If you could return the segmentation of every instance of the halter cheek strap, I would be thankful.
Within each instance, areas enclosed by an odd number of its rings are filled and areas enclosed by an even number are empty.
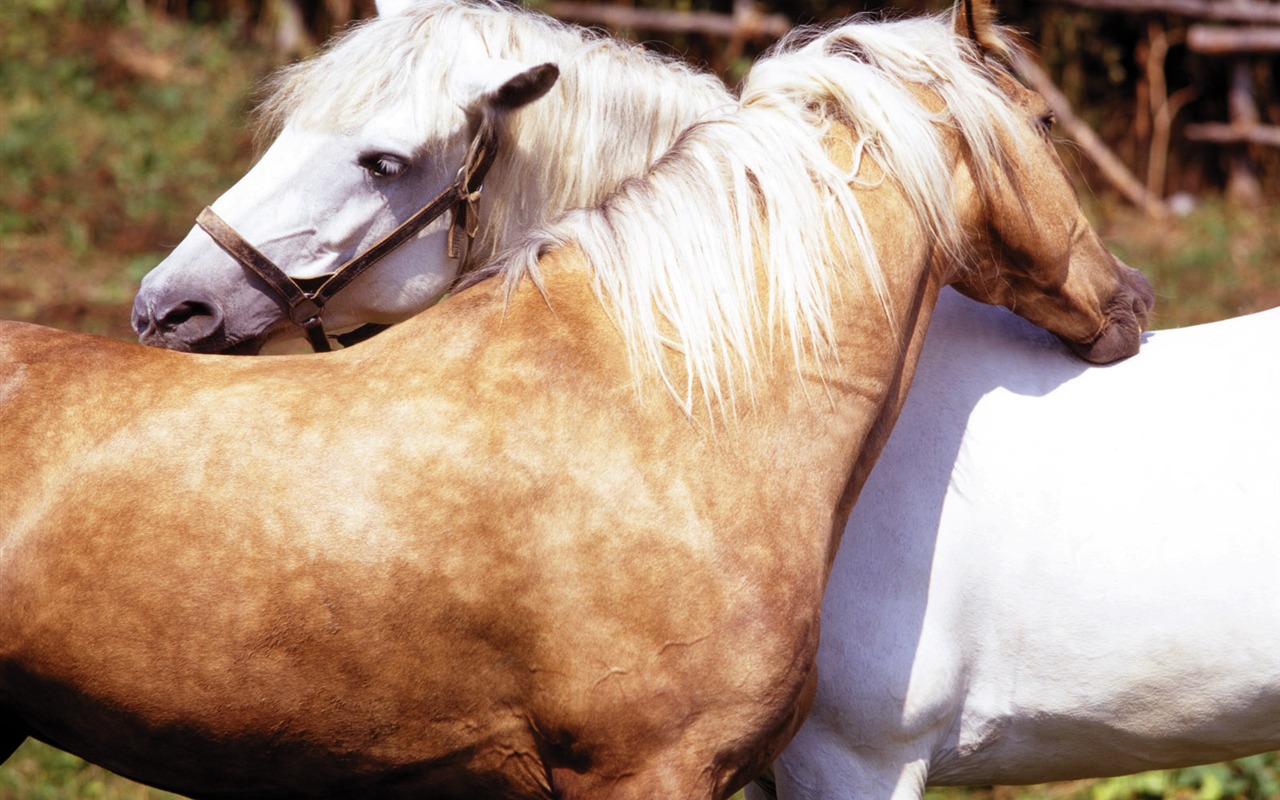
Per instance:
[[[461,257],[466,243],[475,236],[478,229],[477,201],[485,178],[496,156],[498,131],[484,123],[468,150],[466,158],[453,183],[379,241],[330,273],[310,279],[294,279],[240,235],[210,208],[206,207],[197,218],[197,223],[219,246],[239,263],[262,278],[288,306],[290,320],[301,327],[315,352],[326,352],[332,349],[321,320],[325,304],[358,277],[388,254],[411,239],[446,212],[452,211],[452,218],[448,233],[448,255],[452,259]],[[365,339],[388,327],[370,323],[349,333],[333,337],[345,346]]]

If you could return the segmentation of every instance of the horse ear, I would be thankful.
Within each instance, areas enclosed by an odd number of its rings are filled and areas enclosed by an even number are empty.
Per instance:
[[[981,55],[985,55],[990,52],[1003,53],[1007,50],[998,32],[996,24],[997,15],[991,0],[958,0],[953,12],[953,28],[956,35],[970,40]]]
[[[481,111],[510,111],[537,100],[546,94],[559,78],[559,68],[553,63],[545,63],[531,67],[527,65],[500,59],[488,59],[482,68],[469,71],[460,88],[464,96],[463,105],[470,110]]]
[[[499,109],[514,109],[532,102],[544,96],[558,80],[560,69],[553,63],[545,63],[530,68],[515,75],[501,85],[492,95],[492,104]]]

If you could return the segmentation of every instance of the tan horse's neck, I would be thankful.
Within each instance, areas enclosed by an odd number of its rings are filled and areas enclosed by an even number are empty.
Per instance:
[[[769,486],[740,482],[715,490],[723,499],[738,494],[743,505],[756,505],[760,497],[773,497],[778,509],[811,508],[836,535],[890,430],[903,400],[943,277],[926,238],[908,222],[913,214],[902,194],[867,159],[860,175],[871,188],[858,192],[890,291],[888,309],[883,308],[859,266],[830,265],[858,282],[841,288],[835,305],[836,355],[832,362],[798,369],[785,347],[767,358],[753,399],[732,420],[715,419],[706,407],[688,418],[659,384],[632,374],[619,333],[603,312],[579,253],[572,246],[543,258],[541,288],[526,282],[510,295],[494,280],[470,288],[441,307],[406,324],[368,347],[417,348],[441,355],[435,366],[442,386],[465,374],[477,376],[476,397],[489,398],[488,388],[526,374],[540,377],[501,418],[523,428],[550,408],[573,408],[570,418],[546,421],[552,426],[583,424],[586,414],[603,414],[602,428],[615,432],[596,441],[606,450],[626,446],[624,432],[642,441],[655,430],[676,431],[681,439],[655,451],[654,465],[679,461],[676,453],[713,451],[750,463],[771,463],[779,469],[751,473]],[[821,588],[817,577],[832,558],[837,540],[820,537],[803,569],[808,577],[777,575],[778,583]],[[837,125],[828,143],[847,169],[850,150]],[[548,384],[547,377],[564,374],[564,381]],[[768,537],[762,529],[749,536]]]

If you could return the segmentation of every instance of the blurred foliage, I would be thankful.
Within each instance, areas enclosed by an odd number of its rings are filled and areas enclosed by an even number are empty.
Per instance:
[[[0,800],[168,800],[177,796],[134,783],[88,763],[79,758],[29,739],[0,769]]]
[[[0,315],[117,336],[129,334],[127,311],[121,318],[119,305],[130,300],[137,281],[191,226],[196,213],[249,167],[252,151],[246,120],[256,83],[272,66],[270,56],[228,26],[193,26],[132,8],[126,0],[5,0],[0,9]]]
[[[1231,762],[1103,779],[1020,787],[954,788],[930,788],[924,800],[1274,800],[1280,797],[1280,753],[1258,755]]]
[[[1226,185],[1226,158],[1234,151],[1217,145],[1194,144],[1175,134],[1188,122],[1227,122],[1227,88],[1234,59],[1197,55],[1184,46],[1189,19],[1160,13],[1104,12],[1080,9],[1050,0],[996,0],[1003,21],[1025,35],[1078,111],[1119,154],[1143,181],[1152,170],[1152,180],[1170,192],[1220,190]],[[350,20],[374,14],[373,0],[130,0],[177,17],[235,25],[242,33],[293,55],[307,51]],[[820,23],[863,12],[897,15],[944,11],[951,0],[757,0],[762,13],[780,13],[797,24]],[[727,60],[725,41],[688,34],[663,38],[659,31],[627,30],[626,35],[719,69],[724,77],[735,81],[767,42],[757,41]],[[1280,56],[1245,56],[1253,75],[1255,96],[1263,124],[1280,125]],[[661,10],[731,12],[735,0],[595,0]],[[1280,199],[1280,149],[1255,147],[1248,148],[1272,200]],[[1158,140],[1156,112],[1165,100],[1171,101],[1172,157],[1149,165],[1154,138]],[[523,0],[539,9],[552,0]],[[1156,142],[1156,156],[1164,156],[1164,146]]]
[[[1140,269],[1150,278],[1158,297],[1154,320],[1155,327],[1174,327],[1209,322],[1229,316],[1280,306],[1280,205],[1250,210],[1235,207],[1221,197],[1211,196],[1182,218],[1165,222],[1153,222],[1142,217],[1136,210],[1111,203],[1091,204],[1090,215],[1115,253],[1127,263]]]
[[[136,253],[188,226],[176,226],[175,212],[190,218],[192,208],[223,190],[226,176],[247,169],[251,143],[244,127],[251,88],[268,63],[258,48],[237,47],[220,28],[195,28],[131,13],[125,3],[111,0],[7,0],[0,17],[0,102],[4,123],[0,128],[0,237],[57,232],[77,257],[94,247]]]
[[[2,0],[0,7],[0,316],[131,339],[127,313],[137,282],[190,227],[196,212],[248,169],[252,144],[244,123],[256,81],[280,60],[264,47],[268,2],[257,0]],[[1160,296],[1159,327],[1199,323],[1280,304],[1280,205],[1244,211],[1210,195],[1183,217],[1157,223],[1086,189],[1087,211],[1120,256],[1152,277]],[[1028,0],[1002,2],[1005,17],[1044,42],[1050,65],[1075,98],[1104,98],[1089,113],[1099,129],[1114,137],[1133,127],[1134,48],[1145,35],[1147,21],[1073,11]],[[1280,797],[1280,757],[1270,753],[1225,764],[1110,779],[1031,787],[930,790],[929,800],[1274,800]],[[42,744],[28,742],[0,770],[0,800],[156,800],[172,796],[146,789]],[[304,20],[321,37],[353,14],[370,13],[372,0],[325,0],[303,4],[310,10]],[[866,7],[855,0],[773,3],[799,21],[827,19]],[[666,47],[705,60],[714,44],[689,37]],[[1178,66],[1180,79],[1200,81],[1216,67],[1191,61]],[[728,0],[676,0],[677,7],[727,10]],[[933,0],[904,0],[897,7],[905,11],[938,10],[946,4]],[[1068,164],[1087,172],[1087,166],[1067,148]],[[1211,179],[1182,177],[1177,184],[1212,183]],[[1188,177],[1200,170],[1190,161],[1182,167]]]

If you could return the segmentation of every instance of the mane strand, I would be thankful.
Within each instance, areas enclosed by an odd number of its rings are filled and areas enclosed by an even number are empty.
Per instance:
[[[634,369],[652,373],[688,414],[699,406],[732,416],[742,396],[751,398],[759,362],[782,335],[798,368],[833,357],[832,298],[846,278],[841,265],[860,265],[889,315],[888,298],[874,245],[853,189],[867,186],[858,177],[858,163],[869,157],[903,190],[923,230],[946,257],[962,262],[968,257],[953,202],[951,163],[943,148],[943,129],[955,132],[968,152],[980,187],[990,186],[1003,160],[1000,143],[1018,140],[1009,134],[1022,123],[997,85],[995,71],[940,17],[872,23],[859,19],[825,31],[802,31],[784,41],[750,73],[738,107],[690,127],[646,176],[629,181],[597,207],[575,211],[535,231],[523,245],[498,259],[483,275],[504,274],[510,290],[525,278],[538,282],[538,258],[549,250],[572,243],[584,254],[597,295],[624,337]],[[835,166],[821,143],[832,119],[848,126],[853,136],[854,167],[851,174]],[[848,231],[848,241],[832,242],[827,226]],[[930,109],[921,96],[936,97],[942,108]]]

